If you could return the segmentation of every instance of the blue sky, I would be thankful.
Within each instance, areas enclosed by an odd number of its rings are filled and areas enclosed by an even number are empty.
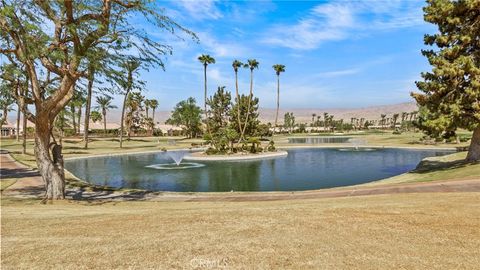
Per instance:
[[[260,68],[254,73],[254,92],[260,99],[260,106],[273,108],[275,104],[276,78],[271,66],[278,63],[286,65],[286,72],[281,75],[281,103],[283,108],[347,108],[396,103],[410,101],[409,92],[415,89],[414,81],[419,79],[420,72],[429,69],[428,62],[419,52],[423,47],[423,35],[435,31],[433,27],[423,21],[422,8],[424,1],[210,1],[164,1],[158,2],[174,20],[196,33],[200,40],[199,44],[189,41],[171,40],[175,53],[166,60],[166,71],[154,70],[141,73],[147,82],[147,96],[159,99],[162,109],[171,109],[175,103],[190,96],[194,97],[199,101],[203,101],[203,67],[197,60],[198,55],[205,53],[213,56],[218,63],[208,66],[209,93],[213,93],[218,86],[225,85],[229,91],[234,91],[234,74],[230,64],[235,58],[244,61],[253,57],[260,62]],[[240,91],[244,93],[248,92],[249,74],[247,69],[239,71]]]
[[[234,74],[231,64],[234,59],[244,61],[254,58],[261,63],[254,75],[254,94],[260,98],[260,107],[274,108],[276,97],[276,77],[271,65],[284,64],[287,71],[281,75],[281,107],[286,108],[354,108],[411,101],[409,92],[416,89],[413,81],[421,79],[419,73],[430,69],[427,61],[421,54],[424,33],[433,33],[436,29],[423,21],[422,7],[425,2],[420,0],[318,1],[256,1],[175,0],[171,1],[158,1],[158,6],[165,8],[165,13],[181,25],[196,33],[199,38],[199,44],[189,39],[181,40],[158,30],[153,29],[151,25],[138,24],[155,38],[165,41],[173,47],[173,54],[165,59],[165,71],[158,69],[140,72],[142,79],[147,82],[145,97],[159,99],[161,110],[171,110],[176,103],[191,96],[203,105],[203,67],[196,58],[201,54],[209,54],[216,59],[216,64],[208,66],[208,77],[209,95],[220,86],[226,86],[228,90],[234,92]],[[247,94],[249,85],[249,70],[244,69],[239,72],[240,91]],[[116,95],[115,102],[120,105],[122,97]]]

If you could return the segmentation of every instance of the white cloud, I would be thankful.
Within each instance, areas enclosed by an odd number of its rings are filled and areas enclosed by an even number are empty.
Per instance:
[[[216,4],[217,0],[182,0],[173,2],[175,3],[188,13],[190,17],[198,20],[207,19],[218,19],[223,17],[221,11],[217,8]]]
[[[248,54],[248,49],[238,43],[229,42],[225,42],[219,41],[213,37],[213,36],[206,32],[199,32],[197,34],[200,40],[200,44],[204,46],[206,50],[210,53],[215,57],[242,57]]]
[[[300,50],[309,50],[318,48],[323,42],[343,40],[355,35],[362,34],[368,34],[369,31],[388,30],[399,28],[410,27],[419,25],[423,22],[421,8],[416,1],[380,1],[333,2],[320,4],[311,9],[308,14],[291,25],[277,25],[267,30],[262,42],[268,44]]]
[[[353,68],[349,69],[339,70],[324,72],[314,75],[315,77],[320,78],[330,78],[339,77],[343,76],[356,74],[362,71],[362,69],[360,68]]]

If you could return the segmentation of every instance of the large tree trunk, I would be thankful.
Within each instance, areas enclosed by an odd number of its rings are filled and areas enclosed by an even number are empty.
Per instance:
[[[89,75],[89,79],[87,89],[87,95],[85,111],[84,131],[84,148],[87,149],[88,147],[88,136],[90,115],[91,105],[92,94],[93,82],[94,78],[92,72],[92,70],[90,70]]]
[[[470,162],[479,161],[480,159],[480,125],[474,129],[474,132],[471,141],[466,159],[466,160]]]
[[[63,158],[61,154],[61,146],[53,142],[52,155],[50,153],[51,146],[50,141],[51,132],[50,127],[50,122],[48,117],[37,116],[35,127],[35,131],[36,135],[35,140],[35,155],[39,171],[44,182],[46,191],[45,195],[45,199],[65,199],[64,189],[65,190],[64,172],[63,169]]]

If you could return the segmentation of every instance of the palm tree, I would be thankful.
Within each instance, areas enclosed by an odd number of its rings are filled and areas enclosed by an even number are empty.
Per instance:
[[[327,123],[329,116],[330,115],[326,112],[322,113],[324,114],[324,126],[323,124],[324,128],[324,132],[327,132]]]
[[[237,105],[237,118],[239,131],[243,130],[242,129],[241,125],[240,112],[240,99],[238,87],[238,69],[245,66],[244,65],[242,62],[241,62],[237,60],[234,60],[232,64],[235,74],[235,79],[236,93]]]
[[[158,100],[154,99],[151,99],[150,102],[150,107],[152,110],[152,120],[154,124],[155,122],[154,123],[155,114],[155,110],[158,108],[159,104]]]
[[[382,128],[384,128],[385,122],[386,114],[381,114],[381,122]]]
[[[110,96],[104,95],[106,96],[100,96],[96,98],[97,106],[95,106],[95,109],[99,109],[102,111],[104,126],[104,135],[106,135],[106,125],[107,121],[106,116],[107,111],[111,109],[117,108],[117,106],[111,104],[113,98]]]
[[[240,137],[240,139],[241,141],[244,136],[244,135],[248,121],[249,116],[250,112],[251,103],[253,96],[253,71],[254,69],[258,69],[259,63],[256,59],[250,59],[246,62],[249,62],[244,66],[249,67],[250,71],[250,92],[247,105],[247,112],[246,117],[245,124],[242,131]]]
[[[316,113],[313,113],[312,116],[312,127],[315,126],[315,121]]]
[[[145,99],[144,104],[145,105],[146,117],[147,118],[149,117],[148,114],[151,104],[151,100],[149,99]]]
[[[123,144],[124,121],[126,107],[127,99],[130,93],[130,92],[134,86],[135,81],[134,80],[134,75],[137,71],[137,69],[141,67],[141,62],[137,60],[131,59],[129,59],[122,64],[122,67],[127,74],[127,78],[126,80],[122,80],[120,81],[121,85],[124,89],[124,98],[122,108],[120,128],[120,148],[122,148]]]
[[[198,60],[203,64],[204,68],[204,102],[205,118],[207,118],[207,66],[210,64],[215,64],[215,59],[209,55],[202,54],[202,55],[198,57]],[[208,132],[210,132],[209,127],[208,121],[206,121],[206,124]]]
[[[392,119],[392,123],[393,121],[392,125],[395,130],[396,126],[396,123],[398,119],[399,115],[400,114],[397,113],[393,114]]]
[[[285,72],[285,65],[277,64],[273,65],[273,67],[275,71],[277,76],[277,104],[275,121],[274,132],[273,131],[274,135],[276,130],[277,125],[279,110],[279,103],[280,85],[280,81],[279,79],[280,73]]]

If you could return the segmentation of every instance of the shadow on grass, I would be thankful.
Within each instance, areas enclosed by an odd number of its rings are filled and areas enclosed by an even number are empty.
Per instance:
[[[114,201],[144,201],[148,199],[148,195],[155,192],[144,190],[138,190],[128,191],[121,193],[114,189],[107,188],[101,187],[86,187],[81,187],[75,190],[68,190],[66,196],[70,198],[75,201],[84,201],[89,203],[100,204],[108,203]]]
[[[480,163],[478,162],[468,162],[462,159],[463,160],[446,161],[428,160],[424,160],[419,163],[416,168],[410,173],[418,173],[422,174],[427,173],[444,171],[454,169],[463,168],[469,165],[478,164]]]
[[[38,171],[27,168],[17,168],[13,169],[5,168],[0,168],[0,178],[22,178],[27,177],[40,176],[39,172]]]

